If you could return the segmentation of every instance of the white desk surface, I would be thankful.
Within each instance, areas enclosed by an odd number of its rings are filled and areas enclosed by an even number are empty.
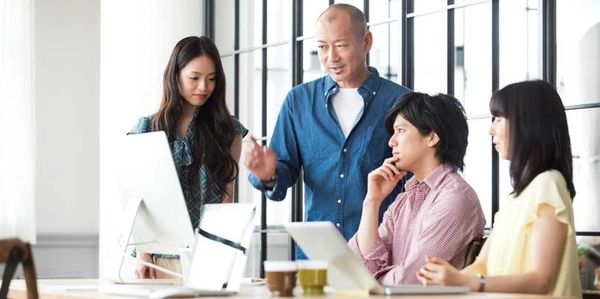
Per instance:
[[[85,298],[117,299],[128,298],[135,298],[137,297],[117,296],[98,293],[98,287],[102,284],[109,284],[105,282],[95,279],[40,279],[38,282],[38,288],[40,299],[62,299]],[[538,295],[516,294],[486,293],[471,293],[460,295],[418,295],[386,296],[386,298],[393,299],[436,299],[455,298],[453,299],[466,298],[501,299],[545,299],[560,298],[556,297]],[[238,295],[227,297],[212,297],[212,298],[222,299],[227,298],[231,299],[252,298],[271,298],[265,285],[259,286],[243,286]],[[355,293],[334,293],[319,297],[314,297],[295,296],[295,298],[328,299],[340,298],[349,299],[374,298],[383,297],[374,295],[370,296],[361,292]],[[8,298],[22,299],[26,299],[27,295],[24,280],[14,280],[11,284]],[[211,297],[200,297],[206,299]]]

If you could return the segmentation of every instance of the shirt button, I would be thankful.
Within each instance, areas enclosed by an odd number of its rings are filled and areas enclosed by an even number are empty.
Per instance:
[[[340,223],[336,223],[336,225],[338,228],[342,225]]]
[[[342,174],[344,173],[340,174],[340,178],[344,178],[344,174]]]
[[[342,202],[342,199],[338,199],[337,202],[339,204],[343,203]]]
[[[345,154],[347,152],[347,148],[344,148],[343,151]]]

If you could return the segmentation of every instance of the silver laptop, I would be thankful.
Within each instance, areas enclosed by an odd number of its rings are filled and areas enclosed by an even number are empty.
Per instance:
[[[461,294],[470,292],[467,287],[449,286],[396,285],[392,286],[382,286],[361,263],[350,249],[345,239],[335,226],[330,222],[296,222],[286,224],[285,227],[292,237],[304,252],[310,259],[323,260],[329,262],[328,271],[328,282],[330,286],[337,290],[350,289],[363,289],[368,291],[373,294],[395,295],[400,294]]]
[[[187,273],[181,286],[169,286],[162,284],[145,284],[141,285],[121,284],[103,285],[98,290],[102,293],[119,295],[158,298],[192,297],[205,296],[224,296],[236,294],[239,290],[246,264],[256,212],[255,204],[243,203],[232,203],[230,204],[205,204],[202,208],[200,214],[200,222],[192,255]]]

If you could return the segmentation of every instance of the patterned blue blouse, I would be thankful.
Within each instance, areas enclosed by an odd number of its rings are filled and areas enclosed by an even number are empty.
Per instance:
[[[201,166],[198,177],[199,179],[198,184],[188,184],[187,180],[194,158],[192,155],[192,146],[194,142],[195,130],[194,123],[196,119],[194,116],[186,132],[186,136],[182,139],[175,131],[172,136],[177,136],[175,140],[169,142],[174,162],[179,178],[191,221],[194,229],[198,226],[200,209],[204,203],[220,203],[222,196],[216,184],[209,185],[205,167]],[[140,118],[137,124],[128,134],[137,134],[150,132],[153,115]],[[249,132],[236,118],[232,116],[235,126],[236,133],[243,137]]]

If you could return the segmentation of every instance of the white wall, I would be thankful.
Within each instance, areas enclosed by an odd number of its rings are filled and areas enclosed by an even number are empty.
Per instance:
[[[99,0],[45,0],[36,2],[36,120],[37,140],[37,232],[41,234],[46,233],[98,232],[98,188],[99,76]]]
[[[115,266],[112,262],[118,251],[116,247],[120,228],[117,220],[121,214],[121,204],[113,176],[114,172],[110,165],[118,151],[118,139],[134,126],[139,116],[152,114],[158,109],[162,88],[162,75],[172,49],[178,40],[190,35],[201,35],[203,31],[203,1],[193,0],[150,0],[146,1],[124,0],[102,0],[101,5],[101,63],[100,92],[100,277],[112,276]]]
[[[100,0],[35,0],[35,52],[36,74],[35,78],[37,147],[36,166],[36,215],[37,243],[34,247],[34,255],[38,276],[47,278],[70,277],[97,277],[97,254],[99,179],[99,117],[100,7]]]

